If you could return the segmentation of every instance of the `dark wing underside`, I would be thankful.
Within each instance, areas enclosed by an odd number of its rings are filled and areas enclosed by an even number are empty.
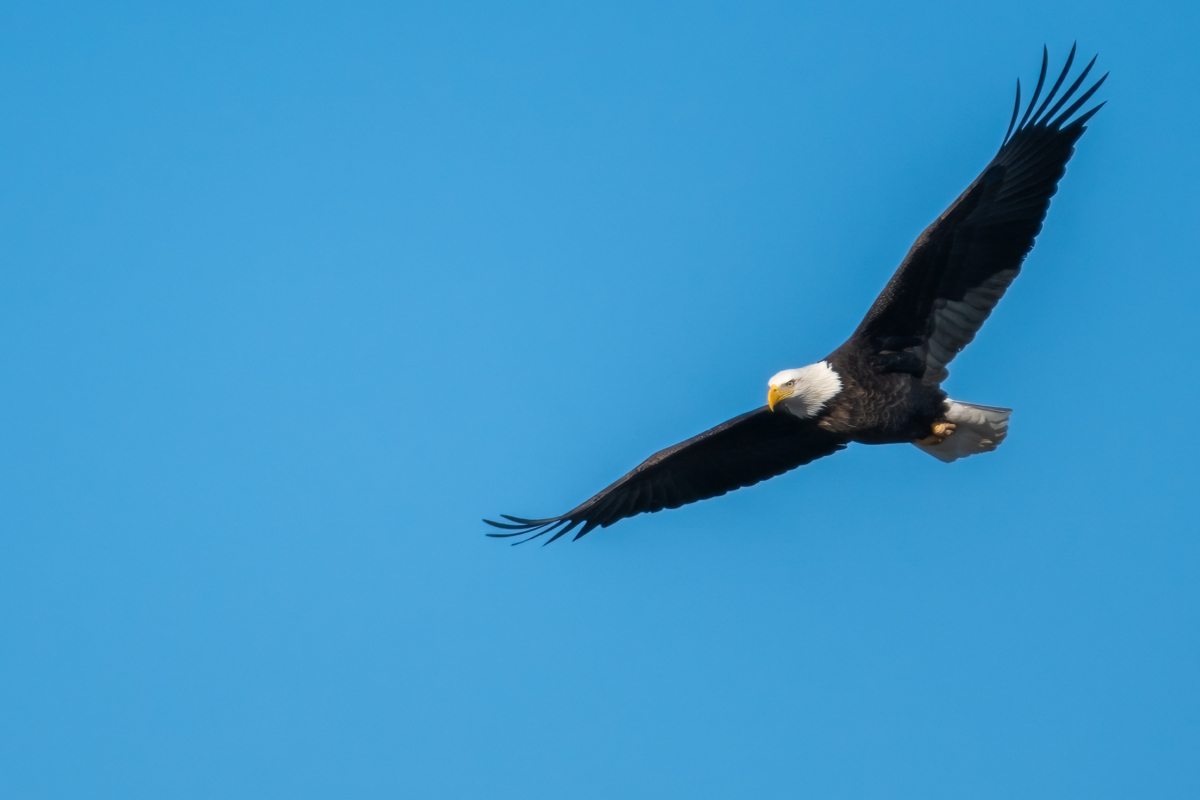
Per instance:
[[[484,521],[510,532],[487,534],[498,538],[530,534],[529,539],[554,531],[547,544],[580,526],[576,539],[598,526],[604,527],[644,512],[656,512],[713,497],[768,479],[844,448],[846,439],[821,429],[812,420],[802,420],[785,412],[773,412],[763,407],[730,420],[699,435],[657,453],[597,495],[560,517],[532,520],[502,515],[510,523]]]
[[[1020,82],[1009,135],[988,167],[941,216],[923,232],[847,344],[876,354],[881,369],[922,375],[926,383],[939,384],[948,374],[946,366],[973,338],[1018,273],[1042,226],[1048,206],[1088,119],[1100,109],[1100,105],[1068,122],[1103,82],[1106,75],[1072,102],[1072,98],[1090,71],[1095,58],[1052,106],[1076,55],[1074,46],[1061,75],[1034,114],[1045,79],[1048,57],[1045,51],[1038,85],[1019,125],[1013,130],[1020,108]]]

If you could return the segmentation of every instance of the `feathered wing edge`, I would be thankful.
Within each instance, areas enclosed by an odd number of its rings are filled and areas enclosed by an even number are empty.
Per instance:
[[[1096,62],[1094,57],[1065,92],[1060,94],[1076,57],[1077,46],[1073,45],[1065,64],[1043,100],[1050,62],[1046,46],[1034,94],[1023,107],[1019,80],[1009,125],[997,154],[958,199],[924,231],[867,314],[854,336],[872,335],[898,325],[906,335],[921,336],[926,340],[912,352],[925,363],[925,382],[939,384],[948,377],[947,365],[971,342],[1016,276],[1042,225],[1046,208],[1073,150],[1073,145],[1086,129],[1084,124],[1105,105],[1101,103],[1077,117],[1071,119],[1105,82],[1106,74],[1075,99]],[[957,226],[973,221],[988,228],[1004,223],[1018,223],[1023,215],[1033,224],[1025,247],[1002,258],[998,251],[992,253],[992,268],[974,274],[977,283],[950,285],[944,281],[963,278],[934,277],[930,283],[926,273],[929,259],[956,257],[961,268],[977,271],[988,258],[986,248],[972,252],[970,236],[955,244]],[[993,217],[977,219],[970,206],[980,200],[997,175],[1002,176],[1002,200],[1010,206],[1003,213],[997,208]],[[931,306],[926,313],[910,303],[897,306],[897,295],[904,293],[937,303],[939,297],[948,307]],[[1055,169],[1047,160],[1056,147],[1062,160]],[[940,246],[959,247],[946,256],[938,256]],[[1015,247],[1016,239],[991,243],[995,246]],[[1036,222],[1030,214],[1041,206],[1041,213]],[[921,330],[922,315],[930,327]],[[1055,173],[1051,186],[1042,185]],[[988,235],[997,236],[997,228]]]
[[[986,180],[992,168],[1000,164],[1007,164],[1006,180],[1011,183],[1009,203],[1015,202],[1018,208],[1025,208],[1037,198],[1030,194],[1029,182],[1038,178],[1038,171],[1030,172],[1052,139],[1066,137],[1071,146],[1086,129],[1084,124],[1104,106],[1103,102],[1073,120],[1073,115],[1094,95],[1107,78],[1106,73],[1075,100],[1071,101],[1092,70],[1096,57],[1089,62],[1065,92],[1058,95],[1074,63],[1077,47],[1073,45],[1062,70],[1042,102],[1037,105],[1047,78],[1048,49],[1043,47],[1043,59],[1036,87],[1018,123],[1021,106],[1021,93],[1019,80],[1010,125],[997,155],[968,191],[980,191],[979,183]],[[999,267],[982,283],[969,290],[957,303],[957,308],[934,309],[925,344],[918,350],[926,365],[926,382],[939,384],[948,377],[947,366],[973,339],[1020,270],[1023,254],[1007,267]],[[1064,161],[1045,201],[1047,205],[1065,166]],[[1064,157],[1070,158],[1071,148]]]
[[[487,533],[488,537],[503,538],[527,535],[525,539],[513,543],[522,544],[550,533],[554,534],[542,544],[548,544],[569,533],[582,524],[584,526],[572,537],[577,540],[597,527],[606,527],[628,516],[636,515],[639,511],[630,512],[638,501],[644,490],[654,491],[649,485],[636,486],[626,493],[619,490],[627,483],[636,478],[645,463],[615,482],[585,502],[561,516],[542,519],[527,519],[504,514],[500,515],[507,523],[484,519],[485,524],[509,531],[505,533]],[[696,497],[678,502],[663,504],[664,508],[673,508],[708,497]],[[719,496],[739,487],[734,486],[711,495]]]
[[[1037,126],[1059,129],[1088,101],[1106,80],[1109,73],[1104,75],[1063,112],[1055,117],[1064,104],[1070,99],[1083,83],[1093,67],[1098,56],[1094,57],[1053,107],[1046,111],[1069,73],[1076,54],[1078,44],[1074,42],[1062,71],[1044,101],[1031,118],[1031,114],[1043,88],[1048,69],[1048,50],[1044,45],[1042,65],[1034,93],[1019,124],[1014,127],[1021,104],[1020,80],[1017,81],[1016,97],[1011,121],[1002,143],[1001,150],[1007,144],[1014,133]],[[1106,104],[1102,102],[1068,124],[1081,127]]]
[[[567,534],[582,524],[583,526],[573,538],[578,539],[597,527],[606,526],[624,517],[624,513],[636,502],[641,491],[640,486],[631,493],[622,493],[617,490],[637,475],[643,464],[580,505],[561,516],[542,519],[528,519],[504,514],[500,515],[507,523],[484,519],[485,524],[511,532],[485,534],[494,538],[505,538],[527,535],[526,538],[511,544],[522,544],[547,534],[554,534],[542,544],[548,544]]]
[[[606,526],[624,517],[626,511],[635,504],[641,491],[640,486],[631,493],[622,493],[617,490],[639,473],[639,467],[615,482],[590,499],[563,515],[544,519],[528,519],[504,514],[500,515],[507,523],[484,519],[485,524],[511,532],[501,533],[487,533],[488,537],[503,538],[527,535],[525,539],[513,543],[522,544],[550,533],[554,534],[542,544],[549,544],[583,524],[573,539],[578,539],[597,527]]]
[[[622,519],[717,497],[780,475],[844,448],[849,441],[843,436],[822,430],[813,420],[801,420],[785,412],[772,412],[765,406],[734,418],[651,456],[633,470],[566,514],[541,520],[501,515],[505,522],[484,519],[485,523],[506,532],[487,534],[499,538],[527,536],[516,545],[551,533],[545,545],[577,529],[576,540],[597,527],[607,527]]]
[[[583,522],[582,518],[572,520],[569,514],[565,516],[538,520],[529,520],[508,515],[501,515],[502,519],[510,520],[512,524],[508,524],[486,519],[482,520],[487,524],[498,528],[512,530],[508,533],[487,533],[488,537],[504,538],[529,534],[528,538],[513,543],[514,545],[528,542],[552,531],[559,528],[544,544],[548,544],[569,532]],[[595,521],[590,521],[574,538],[578,538],[600,524]]]

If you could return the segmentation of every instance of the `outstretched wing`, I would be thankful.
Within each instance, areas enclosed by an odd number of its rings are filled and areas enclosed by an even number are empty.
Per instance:
[[[1040,107],[1033,113],[1046,77],[1048,54],[1045,50],[1037,88],[1019,125],[1013,130],[1021,105],[1019,81],[1012,119],[1002,147],[987,168],[941,216],[923,232],[849,341],[879,355],[882,368],[922,375],[925,382],[938,384],[948,376],[946,366],[973,338],[1018,273],[1041,228],[1052,196],[1087,122],[1103,103],[1071,121],[1072,117],[1103,83],[1107,74],[1065,108],[1092,68],[1095,57],[1051,108],[1051,104],[1069,72],[1076,51],[1073,46],[1064,69]]]
[[[563,515],[536,521],[503,515],[508,523],[485,520],[488,524],[511,532],[487,534],[496,538],[533,534],[525,541],[554,531],[548,543],[583,525],[574,538],[579,538],[598,526],[604,527],[644,512],[655,512],[714,497],[770,478],[845,448],[847,439],[818,427],[815,422],[763,407],[737,417],[681,443],[654,454],[628,474],[581,505]]]

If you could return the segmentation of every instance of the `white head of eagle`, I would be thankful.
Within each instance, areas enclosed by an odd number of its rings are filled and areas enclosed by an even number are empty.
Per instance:
[[[775,411],[778,405],[782,405],[785,410],[802,419],[815,416],[842,390],[842,382],[837,372],[827,362],[823,361],[805,367],[781,371],[770,379],[767,403],[771,410]]]

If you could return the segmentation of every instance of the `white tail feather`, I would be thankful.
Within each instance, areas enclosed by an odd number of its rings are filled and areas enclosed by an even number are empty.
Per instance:
[[[1006,437],[1011,409],[969,404],[947,399],[945,418],[956,425],[955,431],[940,444],[932,446],[913,443],[921,450],[946,463],[968,456],[996,449]]]

